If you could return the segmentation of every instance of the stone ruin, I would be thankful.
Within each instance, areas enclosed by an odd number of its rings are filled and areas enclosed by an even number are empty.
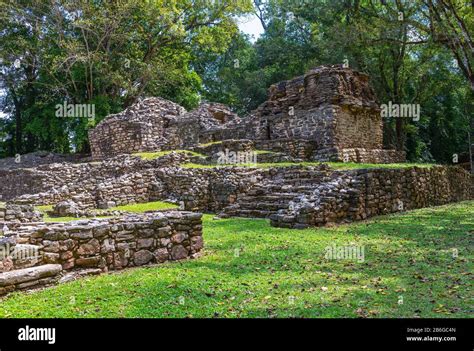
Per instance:
[[[203,139],[202,134],[208,130],[219,129],[223,125],[231,125],[240,121],[239,117],[233,113],[225,105],[214,103],[204,103],[197,109],[188,113],[184,108],[168,100],[154,97],[144,99],[131,106],[121,113],[109,116],[89,132],[89,137],[93,159],[101,159],[122,154],[127,154],[135,152],[169,150],[187,148],[197,145]]]
[[[0,296],[18,290],[38,288],[75,279],[77,277],[120,269],[195,257],[203,247],[201,217],[200,213],[172,212],[124,216],[120,218],[102,219],[91,219],[68,223],[28,223],[8,222],[4,227],[8,228],[0,238]]]
[[[226,167],[188,168],[183,165],[202,157],[181,151],[173,151],[151,160],[129,154],[136,152],[185,149],[208,155],[202,162],[216,165],[214,156],[224,148],[245,152],[251,150],[270,151],[259,155],[260,162],[333,160],[363,162],[399,162],[404,160],[404,153],[382,149],[382,120],[366,75],[336,66],[326,66],[312,70],[305,75],[270,87],[268,100],[249,116],[239,117],[222,104],[205,103],[189,113],[179,105],[160,98],[144,99],[121,113],[108,117],[89,133],[93,159],[70,158],[49,154],[28,155],[18,164],[11,159],[0,161],[0,200],[8,203],[0,203],[0,295],[16,290],[36,288],[106,271],[196,257],[203,247],[201,212],[215,213],[222,217],[268,218],[273,226],[296,229],[362,220],[377,215],[474,199],[474,177],[460,167],[443,166],[376,169],[336,170],[327,165],[278,167]],[[111,207],[158,200],[180,204],[180,210],[135,214],[114,211]],[[53,212],[60,216],[83,216],[88,218],[68,223],[45,223],[42,213],[37,211],[37,205],[53,205]],[[99,212],[112,217],[108,219],[94,218]]]
[[[160,98],[149,98],[139,101],[121,113],[107,117],[89,132],[89,136],[93,159],[99,159],[136,152],[168,150],[199,147],[199,145],[233,139],[245,141],[249,140],[268,151],[291,149],[285,145],[298,142],[311,151],[304,155],[304,161],[332,161],[386,163],[404,162],[405,156],[403,152],[383,149],[382,117],[367,75],[339,66],[321,66],[310,71],[302,76],[270,86],[268,100],[246,117],[240,117],[233,113],[224,104],[204,103],[189,113],[181,106]]]

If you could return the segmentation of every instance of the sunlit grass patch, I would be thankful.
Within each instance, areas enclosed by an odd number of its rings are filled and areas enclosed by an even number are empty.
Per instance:
[[[371,220],[328,228],[313,228],[298,230],[271,227],[267,220],[241,219],[237,218],[214,220],[212,215],[204,215],[203,220],[205,250],[202,256],[197,259],[126,270],[83,279],[35,292],[16,292],[1,300],[0,317],[31,318],[94,318],[238,317],[375,318],[411,318],[416,317],[467,318],[472,315],[471,303],[473,262],[472,245],[474,200],[460,203],[377,217]],[[357,245],[365,248],[364,262],[325,258],[325,249],[332,245]]]
[[[193,151],[187,150],[164,150],[166,151],[148,152],[141,152],[132,154],[132,155],[141,157],[144,160],[152,160],[171,154],[172,152],[179,153],[183,153],[187,154],[191,156],[202,158],[206,158],[206,156],[202,154]]]
[[[355,163],[331,162],[279,162],[277,163],[267,163],[245,164],[214,165],[207,165],[192,163],[187,163],[182,165],[183,168],[205,168],[228,167],[251,167],[260,168],[283,167],[299,166],[308,167],[315,167],[325,163],[334,169],[340,170],[363,169],[370,169],[377,168],[392,169],[409,168],[413,167],[428,168],[435,166],[435,164],[419,163],[406,163],[384,164]]]
[[[179,206],[168,202],[158,201],[142,203],[124,205],[111,208],[108,210],[115,211],[123,211],[135,213],[141,213],[149,211],[154,211],[174,209],[178,208]]]
[[[110,216],[106,216],[86,217],[71,217],[73,216],[60,217],[54,216],[52,213],[54,205],[40,205],[34,207],[43,214],[43,221],[49,223],[56,223],[69,222],[87,219],[96,218],[101,218],[103,219],[107,218],[111,218]]]

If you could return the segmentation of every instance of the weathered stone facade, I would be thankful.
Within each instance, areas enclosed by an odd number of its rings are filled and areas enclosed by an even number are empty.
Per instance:
[[[272,85],[269,90],[269,99],[255,111],[245,118],[241,118],[233,113],[224,105],[205,103],[189,113],[184,108],[169,101],[158,98],[150,98],[140,101],[119,114],[110,116],[89,133],[93,158],[98,159],[140,151],[166,150],[195,147],[202,144],[233,139],[255,140],[256,145],[264,145],[272,151],[281,150],[291,151],[295,144],[312,144],[311,152],[298,152],[305,160],[336,161],[345,161],[344,150],[360,150],[349,160],[358,162],[359,159],[372,160],[379,163],[396,162],[405,158],[404,152],[382,150],[382,117],[366,75],[341,66],[321,66],[300,77]]]
[[[313,191],[294,198],[288,208],[280,210],[270,216],[272,225],[281,227],[296,228],[304,228],[310,226],[319,226],[331,223],[349,222],[366,219],[373,216],[439,205],[473,199],[474,195],[470,186],[471,178],[470,174],[459,167],[445,167],[437,166],[430,168],[382,169],[368,169],[348,171],[338,171],[333,173],[326,182],[320,184]]]
[[[124,156],[108,159],[103,162],[93,162],[73,164],[69,163],[42,165],[36,168],[7,170],[0,171],[0,195],[2,200],[9,201],[15,199],[15,203],[40,205],[55,204],[59,202],[72,199],[76,202],[89,207],[104,208],[107,202],[114,201],[116,206],[132,203],[149,201],[147,192],[151,185],[152,180],[150,176],[154,169],[179,164],[189,159],[184,154],[172,153],[158,159],[150,161],[143,161],[137,156]]]
[[[104,220],[84,220],[66,224],[60,223],[51,224],[43,223],[32,226],[16,224],[10,234],[0,244],[9,239],[9,247],[28,246],[37,248],[32,266],[24,268],[14,264],[0,266],[0,295],[19,289],[32,288],[56,283],[63,272],[78,269],[97,269],[101,271],[114,270],[194,257],[203,247],[201,214],[197,213],[170,211],[165,213],[155,213],[143,215],[133,215]],[[6,256],[0,262],[13,262],[15,257]]]
[[[138,102],[119,114],[109,116],[88,133],[93,159],[102,159],[108,157],[142,151],[169,150],[187,148],[196,145],[206,138],[200,138],[201,134],[208,130],[217,129],[222,129],[221,125],[231,125],[240,121],[239,117],[222,104],[203,103],[195,110],[188,112],[182,107],[170,101],[160,98],[148,98]]]
[[[0,204],[0,224],[3,222],[20,222],[24,223],[29,222],[37,222],[42,220],[42,214],[38,211],[31,205],[19,205],[13,204],[7,203],[9,204]],[[0,232],[2,232],[2,228],[0,228]]]

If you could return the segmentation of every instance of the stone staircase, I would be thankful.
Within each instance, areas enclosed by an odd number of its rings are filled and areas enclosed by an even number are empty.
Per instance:
[[[324,170],[306,169],[300,169],[296,172],[291,172],[278,174],[268,179],[265,179],[251,187],[246,193],[238,195],[234,203],[226,207],[219,215],[221,217],[237,217],[260,218],[267,218],[281,210],[288,209],[296,199],[302,196],[312,194],[315,188],[323,182],[329,181],[328,173]]]

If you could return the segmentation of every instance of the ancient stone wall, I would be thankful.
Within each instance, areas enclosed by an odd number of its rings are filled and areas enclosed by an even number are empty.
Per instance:
[[[330,180],[317,186],[312,193],[295,199],[293,206],[271,216],[271,223],[275,226],[294,228],[323,225],[328,223],[347,222],[365,219],[372,216],[432,206],[473,199],[474,195],[471,190],[471,175],[460,167],[449,167],[437,166],[432,168],[372,169],[334,172]]]
[[[268,140],[256,140],[254,143],[254,148],[258,150],[265,150],[275,152],[279,152],[287,155],[293,158],[298,159],[304,161],[309,161],[313,160],[313,155],[317,147],[317,143],[312,140],[297,139],[289,138],[288,139]]]
[[[80,269],[100,269],[101,271],[114,270],[194,257],[203,247],[201,214],[197,213],[170,211],[165,213],[155,213],[143,215],[133,215],[107,220],[87,220],[69,223],[41,224],[26,226],[16,226],[10,237],[16,242],[8,244],[16,247],[29,245],[40,249],[40,257],[37,258],[35,266],[22,269],[12,269],[0,270],[0,295],[19,289],[33,288],[56,283],[64,271]],[[5,243],[5,238],[0,244]]]
[[[235,139],[230,139],[219,142],[201,145],[200,145],[191,149],[194,151],[203,154],[209,157],[210,164],[216,164],[218,158],[217,155],[221,152],[228,150],[236,152],[267,151],[274,153],[280,153],[287,157],[287,160],[312,161],[314,153],[317,147],[316,141],[308,140],[287,138],[289,139],[265,140]],[[261,162],[262,156],[258,154],[257,158],[257,162]]]
[[[65,155],[46,151],[38,151],[27,154],[20,155],[16,157],[12,157],[4,158],[0,159],[0,170],[37,167],[37,166],[45,164],[57,163],[66,162],[85,162],[89,159],[87,156],[78,154],[69,154]]]
[[[141,151],[160,150],[162,146],[168,143],[165,134],[166,128],[180,117],[184,117],[186,110],[182,107],[165,99],[157,98],[149,98],[140,101],[129,107],[121,113],[109,116],[98,124],[95,128],[89,131],[89,139],[93,158],[98,159]]]
[[[38,288],[48,286],[55,284],[59,281],[61,269],[61,265],[44,265],[37,267],[32,267],[24,269],[0,273],[0,296],[18,290]]]
[[[231,139],[246,139],[261,141],[282,141],[278,143],[266,143],[277,148],[292,139],[306,140],[314,145],[317,151],[312,157],[317,160],[336,159],[342,149],[365,149],[368,155],[373,150],[382,150],[382,118],[372,90],[368,84],[368,75],[338,65],[318,67],[299,77],[272,85],[269,89],[269,98],[247,117],[241,118],[232,112],[225,105],[213,103],[204,103],[191,112],[186,112],[181,106],[160,98],[148,98],[140,101],[119,114],[110,116],[89,132],[92,153],[95,160],[116,155],[140,151],[165,150],[195,147],[202,144]],[[374,156],[366,156],[377,161],[381,153],[377,151]],[[392,153],[383,154],[383,159],[388,159]]]
[[[258,139],[297,138],[315,140],[320,148],[353,148],[382,149],[382,119],[380,115],[380,110],[375,100],[375,96],[368,83],[368,76],[362,73],[336,66],[323,66],[315,69],[302,76],[272,85],[269,90],[269,99],[257,109],[256,114],[260,124]]]
[[[396,150],[376,149],[371,149],[357,148],[347,149],[339,149],[337,153],[331,160],[335,161],[344,162],[367,163],[378,163],[382,164],[393,163],[401,163],[405,162],[406,158],[405,152]]]
[[[51,188],[48,186],[49,180],[49,174],[42,172],[37,169],[0,169],[0,201],[7,201],[24,194],[48,191]]]
[[[215,103],[203,103],[195,110],[188,112],[182,107],[170,101],[159,98],[146,98],[131,106],[121,113],[109,116],[88,133],[93,159],[101,159],[122,154],[144,151],[171,150],[191,147],[201,143],[205,143],[224,136],[217,136],[227,131],[236,130],[245,131],[241,124],[241,119],[224,105]],[[231,138],[237,136],[226,133]]]
[[[172,153],[154,160],[146,160],[133,156],[120,156],[101,162],[94,162],[78,164],[67,163],[44,165],[35,168],[0,171],[0,184],[7,184],[0,187],[0,196],[6,201],[15,199],[15,203],[24,204],[46,205],[72,199],[94,207],[100,207],[106,201],[116,201],[118,205],[137,202],[137,200],[146,200],[148,197],[145,192],[152,180],[149,170],[179,164],[189,159],[186,155],[179,153]]]
[[[43,246],[44,258],[45,263],[61,264],[64,270],[79,268],[121,269],[126,267],[139,266],[150,263],[160,263],[170,260],[180,260],[191,256],[200,251],[203,245],[202,232],[201,214],[195,213],[170,211],[165,213],[155,213],[145,216],[128,216],[118,219],[78,222],[69,225],[51,224],[33,229],[27,237],[30,244]]]
[[[375,149],[382,149],[383,133],[383,124],[379,109],[374,107],[368,108],[350,105],[335,107],[337,116],[335,126],[335,143],[339,149],[352,148],[363,148],[368,150]]]
[[[8,222],[20,222],[24,223],[31,222],[37,222],[41,221],[43,216],[39,211],[35,210],[34,206],[30,205],[1,204],[0,205],[0,224]],[[2,228],[0,226],[0,232],[2,232]]]

